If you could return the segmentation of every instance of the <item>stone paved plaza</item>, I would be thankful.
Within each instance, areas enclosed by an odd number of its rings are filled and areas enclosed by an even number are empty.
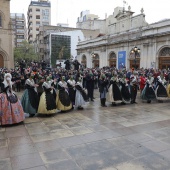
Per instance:
[[[120,105],[112,108],[108,103],[106,104],[110,107],[104,108],[100,107],[100,102],[98,97],[96,96],[95,102],[91,103],[82,111],[75,110],[67,113],[58,113],[55,115],[48,117],[37,116],[32,118],[26,118],[24,124],[13,126],[0,128],[0,170],[20,170],[24,169],[31,170],[86,170],[141,170],[170,170],[170,101],[162,103],[154,102],[150,104],[143,103],[138,99],[138,104]]]

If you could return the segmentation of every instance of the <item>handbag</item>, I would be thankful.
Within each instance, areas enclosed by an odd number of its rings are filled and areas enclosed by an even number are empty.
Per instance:
[[[18,101],[18,97],[14,94],[10,95],[8,97],[9,102],[12,103],[16,103]]]

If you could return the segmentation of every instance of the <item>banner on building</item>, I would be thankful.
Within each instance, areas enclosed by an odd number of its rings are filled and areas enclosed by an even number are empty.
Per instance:
[[[126,51],[119,51],[118,54],[118,69],[121,69],[126,67]]]

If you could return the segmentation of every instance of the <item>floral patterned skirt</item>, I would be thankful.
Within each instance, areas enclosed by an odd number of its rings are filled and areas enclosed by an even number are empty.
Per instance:
[[[24,121],[25,118],[24,113],[20,100],[18,98],[18,102],[14,103],[11,103],[9,102],[5,93],[1,93],[0,96],[0,121],[1,125],[7,125],[14,124]]]

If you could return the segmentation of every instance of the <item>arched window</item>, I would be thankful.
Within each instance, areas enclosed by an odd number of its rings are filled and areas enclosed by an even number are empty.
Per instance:
[[[170,47],[165,47],[160,51],[159,56],[159,69],[168,69],[169,68],[170,70]]]
[[[116,57],[116,53],[115,52],[111,52],[109,56],[109,61],[108,59],[109,63],[109,66],[112,67],[116,67],[116,61],[117,63]]]

